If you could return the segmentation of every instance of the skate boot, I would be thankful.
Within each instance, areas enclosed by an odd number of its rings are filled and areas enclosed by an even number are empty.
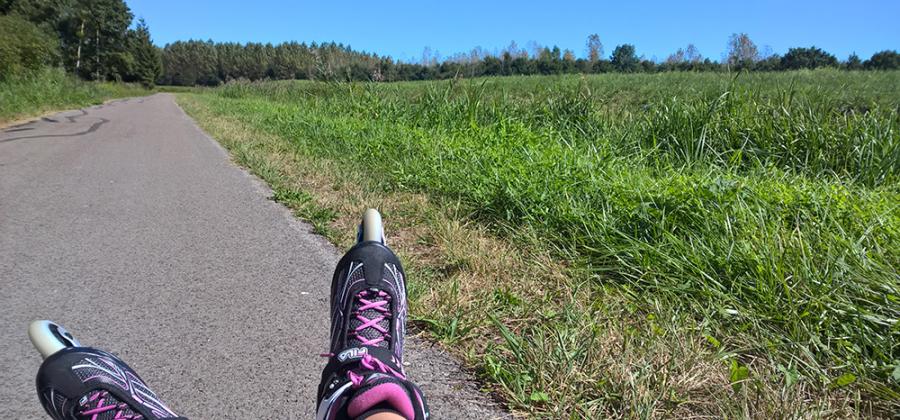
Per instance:
[[[70,333],[60,326],[50,321],[34,321],[29,327],[29,337],[44,359],[37,375],[36,384],[39,399],[46,412],[55,420],[126,420],[186,419],[178,416],[163,403],[131,368],[117,357],[104,351],[82,346]]]
[[[350,249],[339,262],[334,274],[331,292],[331,343],[328,363],[324,370],[318,392],[318,409],[316,418],[322,420],[364,418],[380,413],[392,412],[411,420],[427,419],[429,414],[425,399],[420,389],[406,378],[402,363],[407,313],[405,278],[400,262],[396,256],[385,244],[380,214],[371,208],[365,214],[358,231],[357,244]]]

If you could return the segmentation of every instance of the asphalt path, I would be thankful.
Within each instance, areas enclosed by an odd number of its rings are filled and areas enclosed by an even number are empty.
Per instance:
[[[84,343],[111,351],[130,363],[174,411],[194,419],[235,418],[312,418],[317,383],[325,360],[318,355],[328,349],[328,294],[332,272],[341,252],[269,198],[272,193],[257,179],[232,163],[224,150],[197,127],[167,93],[52,115],[21,125],[0,129],[0,412],[4,418],[45,418],[33,386],[40,359],[27,338],[26,327],[34,319],[52,319],[64,325]],[[407,347],[408,372],[429,397],[435,419],[477,419],[506,417],[449,355],[430,343],[413,337]]]

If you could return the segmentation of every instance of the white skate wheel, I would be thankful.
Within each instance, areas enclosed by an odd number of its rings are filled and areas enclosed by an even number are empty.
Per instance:
[[[383,228],[382,218],[379,212],[374,209],[367,209],[364,214],[361,226],[361,237],[362,241],[376,241],[385,244],[385,240]]]
[[[61,326],[48,320],[38,320],[31,323],[28,328],[28,335],[31,342],[44,359],[57,352],[68,347],[80,347],[81,345],[75,337]]]

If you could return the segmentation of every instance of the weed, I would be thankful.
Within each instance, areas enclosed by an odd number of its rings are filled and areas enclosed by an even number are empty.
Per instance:
[[[46,69],[33,75],[9,78],[0,82],[0,123],[39,115],[47,112],[102,103],[106,99],[133,96],[144,96],[151,92],[137,85],[114,83],[99,83],[82,81],[73,76],[65,74],[61,69]]]
[[[259,173],[271,164],[315,202],[332,210],[337,224],[350,207],[381,206],[400,227],[401,255],[414,260],[411,271],[414,316],[440,340],[460,350],[517,410],[556,416],[626,415],[634,417],[700,415],[766,417],[774,415],[883,415],[896,408],[900,303],[900,245],[900,156],[898,72],[854,73],[815,71],[730,78],[713,74],[607,75],[586,77],[533,77],[380,85],[305,83],[236,83],[188,97],[190,113],[242,125],[269,139],[260,162],[241,162]],[[229,146],[234,154],[261,141],[243,138]],[[316,175],[302,165],[329,168]]]

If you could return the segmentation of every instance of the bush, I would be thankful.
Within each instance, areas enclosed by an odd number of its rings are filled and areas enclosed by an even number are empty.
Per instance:
[[[89,82],[67,73],[61,68],[45,67],[34,72],[15,74],[0,81],[0,124],[10,121],[42,114],[50,111],[74,108],[100,103],[111,98],[141,96],[152,93],[134,84]]]
[[[54,66],[58,64],[59,60],[58,42],[55,37],[42,31],[36,25],[17,16],[0,16],[0,58],[0,79],[5,79],[11,76],[23,73],[32,73],[46,66]]]
[[[781,59],[781,69],[787,70],[806,69],[814,69],[820,67],[838,67],[838,62],[837,58],[821,49],[814,47],[808,48],[791,48]]]
[[[864,63],[865,69],[876,70],[889,70],[900,69],[900,53],[892,50],[885,50],[874,54],[869,60]]]

